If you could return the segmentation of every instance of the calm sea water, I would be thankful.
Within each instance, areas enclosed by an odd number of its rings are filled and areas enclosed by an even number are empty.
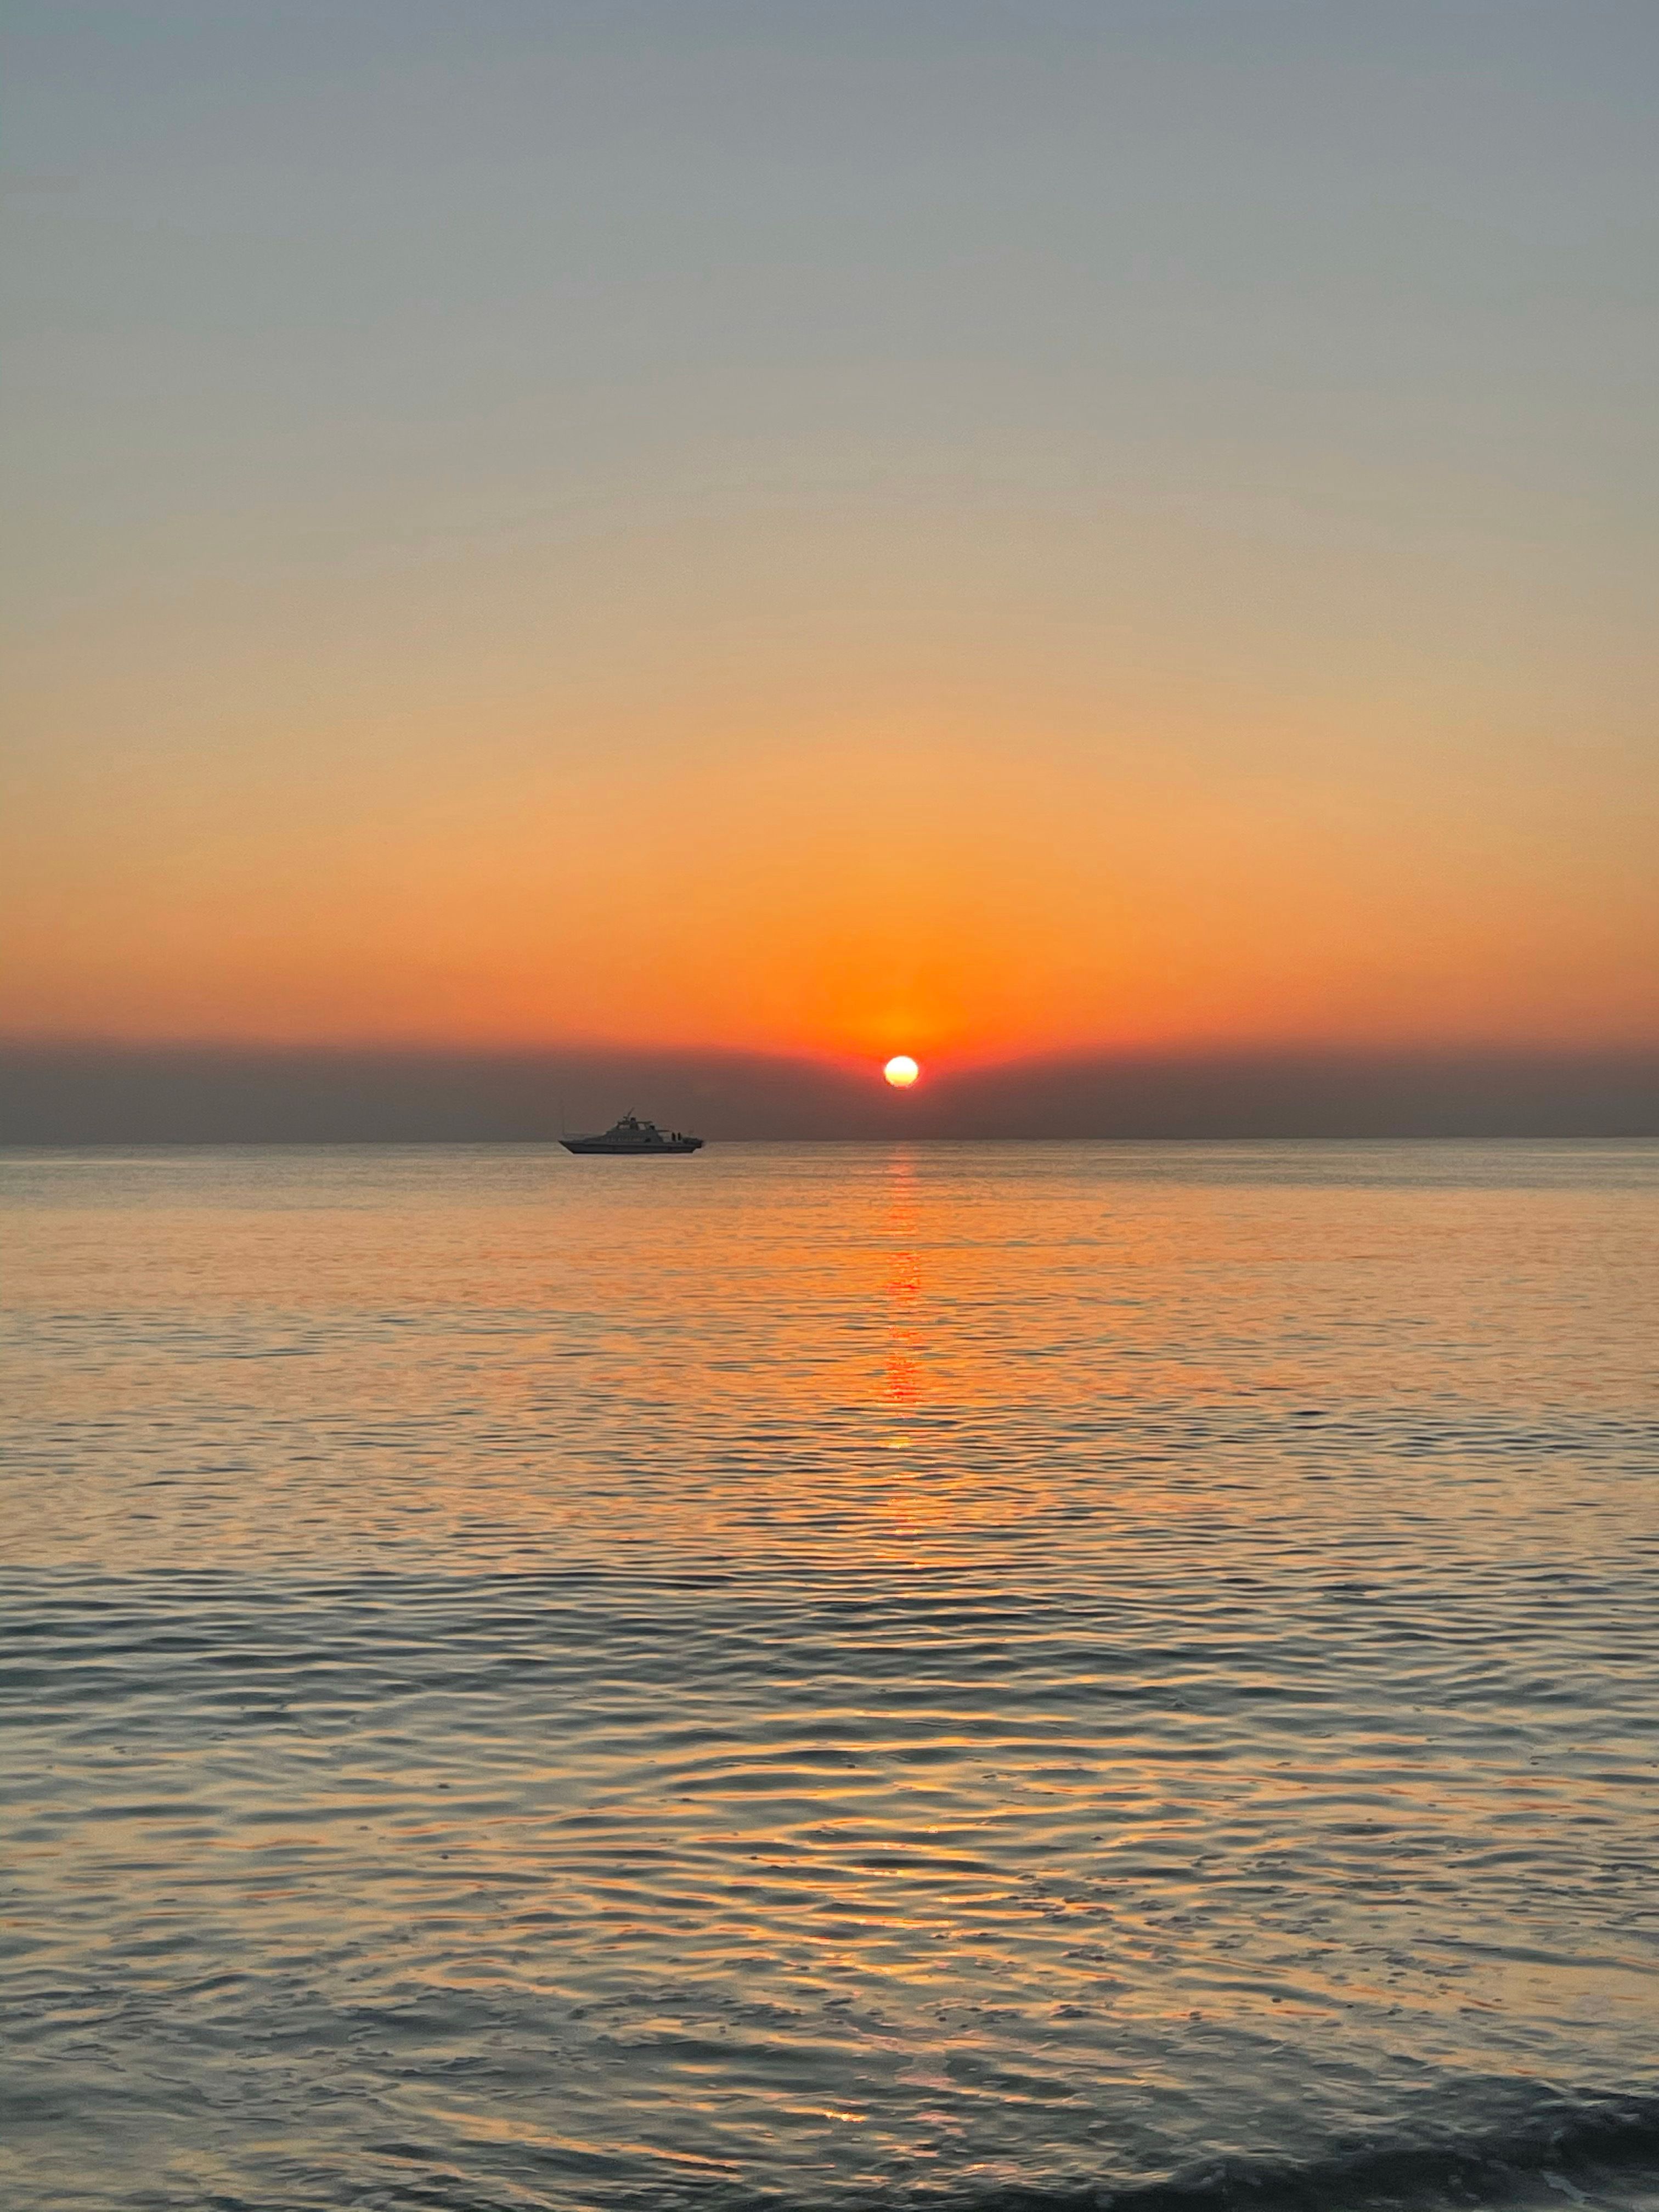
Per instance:
[[[1659,1146],[1615,1145],[714,1146],[693,1161],[577,1161],[541,1148],[11,1153],[0,1164],[9,1306],[3,1507],[5,2206],[427,2209],[1032,2206],[1659,2203]]]

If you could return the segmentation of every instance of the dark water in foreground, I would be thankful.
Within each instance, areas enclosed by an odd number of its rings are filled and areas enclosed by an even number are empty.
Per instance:
[[[1504,1146],[715,1147],[691,1162],[578,1162],[538,1149],[12,1154],[0,1164],[9,1306],[3,1488],[4,2125],[0,2202],[37,2208],[783,2208],[1659,2203],[1659,1436],[1654,1389],[1659,1146]]]

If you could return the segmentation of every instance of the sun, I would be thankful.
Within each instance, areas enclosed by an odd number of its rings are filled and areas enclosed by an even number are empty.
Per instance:
[[[917,1060],[907,1054],[897,1054],[887,1061],[883,1071],[888,1085],[899,1088],[907,1088],[916,1081],[921,1072]]]

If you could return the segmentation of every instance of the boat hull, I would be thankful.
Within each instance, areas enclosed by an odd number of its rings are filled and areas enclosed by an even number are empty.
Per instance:
[[[564,1138],[560,1140],[565,1149],[574,1155],[640,1158],[690,1154],[702,1148],[704,1139],[694,1137],[671,1138],[651,1143],[615,1141],[601,1137],[589,1138]]]

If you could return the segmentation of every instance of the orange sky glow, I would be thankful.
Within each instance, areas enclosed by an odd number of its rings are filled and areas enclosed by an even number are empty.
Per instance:
[[[493,16],[488,38],[431,21],[393,51],[343,20],[327,56],[272,17],[210,52],[161,27],[127,46],[54,26],[18,167],[75,185],[17,204],[16,565],[0,836],[0,1033],[23,1039],[711,1047],[949,1067],[1029,1054],[1288,1043],[1598,1045],[1659,1040],[1659,795],[1651,719],[1650,413],[1636,373],[1631,164],[1650,160],[1650,124],[1614,71],[1538,132],[1540,80],[1485,49],[1452,106],[1365,12],[1209,47],[1154,10],[1011,30],[979,14],[870,19],[829,70],[804,22],[709,43],[678,18]]]
[[[1607,805],[1618,763],[1595,758],[1426,773],[1407,757],[1326,757],[1311,729],[1206,744],[1203,732],[1042,727],[1043,744],[1009,718],[808,732],[788,749],[758,733],[656,732],[595,721],[586,749],[457,744],[465,769],[440,775],[441,735],[403,765],[373,750],[291,763],[291,779],[210,757],[111,770],[65,836],[34,836],[12,857],[7,1027],[18,1035],[526,1044],[583,1039],[971,1060],[1032,1051],[1266,1041],[1595,1042],[1651,1036],[1658,1025],[1644,824]]]

